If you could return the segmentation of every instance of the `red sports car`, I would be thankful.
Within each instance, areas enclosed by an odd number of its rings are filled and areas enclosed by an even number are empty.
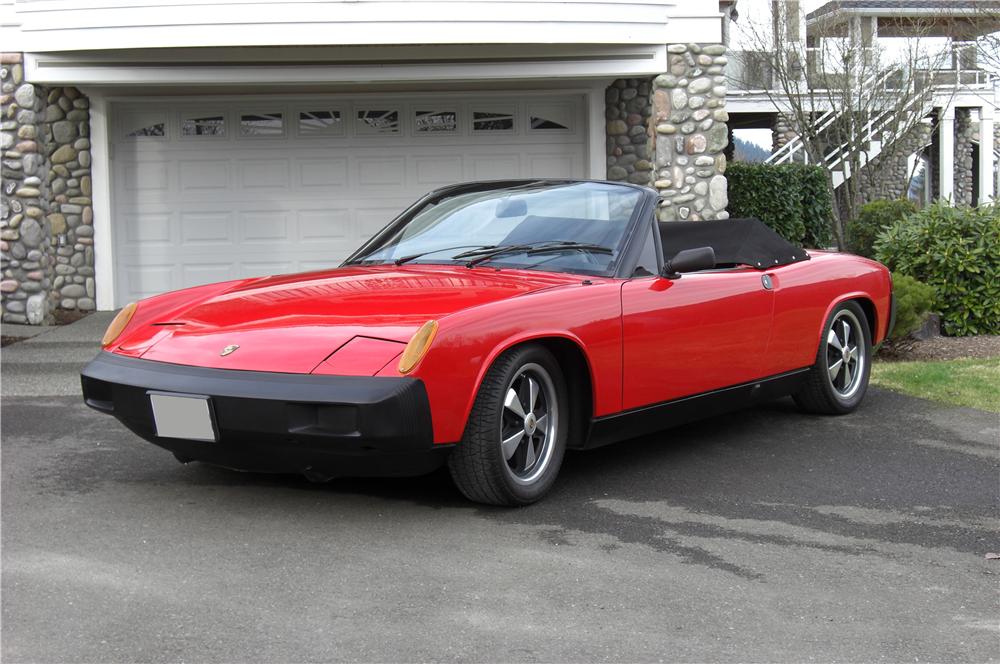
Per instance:
[[[552,487],[566,450],[596,447],[789,393],[809,412],[839,414],[854,411],[866,393],[873,345],[887,336],[893,312],[890,275],[883,265],[855,256],[804,250],[789,244],[755,219],[666,223],[656,221],[657,192],[622,183],[543,180],[461,184],[433,191],[400,215],[339,267],[325,271],[230,281],[160,295],[123,307],[103,338],[103,351],[81,372],[85,402],[186,462],[196,460],[240,470],[302,473],[315,480],[346,476],[422,474],[446,463],[459,490],[471,500],[508,506],[535,502]]]

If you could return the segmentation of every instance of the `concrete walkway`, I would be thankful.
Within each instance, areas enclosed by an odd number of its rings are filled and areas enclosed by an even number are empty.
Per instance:
[[[100,338],[116,312],[97,312],[71,324],[60,326],[46,326],[25,330],[28,326],[2,325],[3,334],[13,336],[32,336],[0,350],[0,393],[3,397],[76,395],[80,393],[79,370],[100,350]]]

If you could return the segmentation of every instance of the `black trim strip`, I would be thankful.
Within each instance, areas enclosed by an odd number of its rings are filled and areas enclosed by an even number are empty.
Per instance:
[[[805,378],[811,367],[806,367],[746,383],[643,407],[591,420],[590,433],[581,448],[589,449],[648,434],[671,427],[709,417],[748,406],[753,404],[791,394]]]

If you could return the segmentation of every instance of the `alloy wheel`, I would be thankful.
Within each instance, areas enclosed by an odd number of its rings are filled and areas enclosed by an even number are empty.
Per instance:
[[[827,335],[827,373],[832,388],[841,399],[849,399],[861,388],[866,360],[865,340],[861,325],[854,313],[845,309],[836,315]]]
[[[552,379],[543,367],[533,362],[523,366],[516,373],[505,391],[500,428],[500,441],[502,455],[506,462],[506,469],[513,480],[521,484],[530,484],[538,479],[545,471],[551,459],[557,438],[559,417],[555,386]]]

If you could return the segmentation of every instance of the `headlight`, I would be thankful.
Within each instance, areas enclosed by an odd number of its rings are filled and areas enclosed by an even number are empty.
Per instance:
[[[117,339],[128,324],[133,316],[137,307],[136,303],[133,302],[126,305],[115,317],[107,329],[102,339],[102,346],[107,347]]]
[[[430,320],[423,324],[417,331],[410,340],[405,349],[400,360],[398,369],[400,373],[404,374],[409,373],[424,356],[434,340],[438,327],[438,323],[434,320]]]

